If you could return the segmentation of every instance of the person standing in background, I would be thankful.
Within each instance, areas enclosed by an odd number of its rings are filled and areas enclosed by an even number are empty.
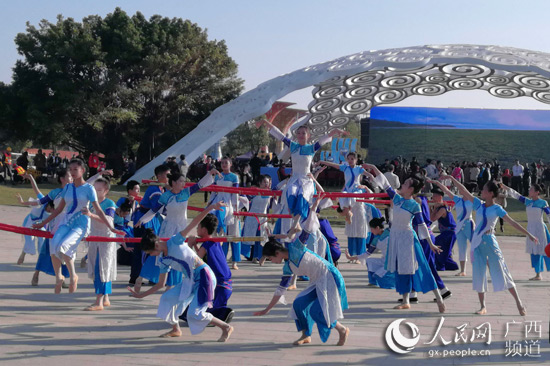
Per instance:
[[[94,151],[90,156],[88,160],[89,174],[89,176],[94,176],[96,173],[97,175],[99,164],[99,159],[98,152],[96,151]]]
[[[512,173],[511,188],[516,191],[519,192],[523,192],[523,183],[524,167],[520,164],[519,160],[516,160],[516,164],[512,167]]]

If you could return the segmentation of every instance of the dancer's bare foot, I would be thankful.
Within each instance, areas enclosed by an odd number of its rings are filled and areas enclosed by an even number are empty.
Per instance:
[[[347,326],[343,332],[340,332],[340,335],[338,343],[335,345],[340,346],[346,345],[345,344],[346,342],[350,332],[350,330]]]
[[[240,269],[239,268],[236,262],[233,262],[231,269],[236,270]]]
[[[476,314],[481,315],[486,315],[487,313],[487,309],[484,307],[481,308],[481,309],[476,312]]]
[[[181,337],[182,335],[182,334],[181,330],[172,330],[168,332],[163,334],[160,336],[158,337],[164,338],[177,337]]]
[[[17,261],[17,265],[20,265],[24,263],[25,255],[25,254],[23,251]]]
[[[71,279],[71,281],[69,285],[69,293],[73,293],[77,290],[78,284],[78,279],[79,279],[77,275],[74,275]]]
[[[141,282],[138,283],[137,281],[134,286],[134,291],[137,293],[139,293],[141,288],[141,284],[142,286]]]
[[[62,275],[61,278],[56,281],[55,290],[54,288],[54,293],[57,294],[61,293],[62,286],[65,278]]]
[[[518,310],[520,315],[523,316],[527,315],[526,314],[526,307],[522,305],[520,305],[519,307],[518,305]]]
[[[286,289],[289,290],[296,290],[297,288],[297,286],[295,285],[291,285]]]
[[[462,277],[466,276],[466,273],[464,272],[460,272],[454,275],[457,276]]]
[[[409,304],[400,304],[402,305],[398,305],[393,308],[396,309],[400,309],[398,310],[406,309],[410,309],[411,307],[411,305]]]
[[[438,308],[440,313],[444,313],[446,309],[446,307],[444,303],[445,302],[441,302],[439,303],[438,304]]]
[[[266,257],[262,257],[259,262],[259,265],[262,266],[263,266],[267,258]]]
[[[541,281],[542,279],[543,278],[539,275],[538,275],[534,277],[529,279],[531,281]]]
[[[104,307],[100,305],[94,304],[89,306],[85,308],[84,307],[84,311],[100,311],[104,310]]]
[[[31,282],[31,286],[38,286],[39,278],[39,272],[35,272],[32,278]]]
[[[293,342],[293,345],[300,345],[307,344],[311,343],[311,337],[304,334],[299,338],[299,339]]]
[[[106,307],[110,307],[111,305],[110,301],[108,300],[104,300],[103,302],[103,306]]]
[[[221,336],[218,340],[218,342],[226,342],[230,337],[234,329],[232,326],[228,325],[228,327],[224,329]]]

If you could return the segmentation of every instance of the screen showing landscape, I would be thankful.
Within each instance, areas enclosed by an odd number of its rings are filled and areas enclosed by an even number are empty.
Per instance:
[[[523,162],[550,161],[550,111],[540,110],[464,109],[413,107],[376,107],[371,110],[368,161],[377,164],[400,155],[409,161],[414,155],[421,164],[428,159],[440,160],[446,165],[454,161],[486,161],[496,159],[504,166],[512,166],[516,158]]]

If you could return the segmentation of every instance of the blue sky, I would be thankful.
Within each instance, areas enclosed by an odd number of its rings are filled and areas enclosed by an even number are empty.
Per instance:
[[[118,6],[130,14],[140,11],[147,17],[157,14],[188,19],[207,29],[211,38],[226,40],[230,54],[239,65],[239,71],[248,90],[265,81],[284,73],[361,51],[428,44],[465,43],[510,46],[550,52],[550,23],[546,20],[550,11],[550,2],[541,0],[521,3],[508,0],[445,1],[441,0],[393,1],[356,0],[352,1],[298,0],[260,1],[256,0],[212,1],[166,0],[162,1],[138,0],[124,1],[20,0],[16,1],[3,1],[0,17],[0,47],[2,54],[0,61],[0,81],[11,82],[11,69],[18,57],[13,40],[17,33],[24,31],[26,21],[36,26],[42,18],[54,22],[58,13],[79,20],[92,13],[104,16]],[[511,100],[501,100],[481,91],[456,91],[437,97],[411,97],[398,104],[411,106],[550,109],[549,106],[524,97]],[[304,90],[287,95],[284,100],[297,102],[297,107],[306,108],[311,98],[311,90]]]
[[[396,121],[425,126],[436,125],[447,125],[462,129],[472,129],[523,130],[550,130],[550,110],[523,110],[485,109],[472,109],[468,108],[458,109],[415,107],[376,107],[371,110],[371,118],[393,121]]]

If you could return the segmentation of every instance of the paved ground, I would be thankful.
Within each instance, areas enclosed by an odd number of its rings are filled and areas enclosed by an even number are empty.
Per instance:
[[[298,337],[294,324],[287,317],[289,306],[278,305],[268,316],[258,318],[251,315],[253,311],[261,310],[269,301],[280,278],[281,266],[268,263],[263,267],[244,262],[239,270],[234,272],[234,292],[229,304],[236,310],[235,331],[227,344],[216,343],[218,329],[208,328],[199,336],[191,336],[185,327],[183,337],[167,340],[157,337],[168,328],[166,324],[154,317],[159,294],[140,300],[128,297],[125,289],[129,271],[127,267],[120,267],[112,298],[112,307],[103,312],[89,313],[81,310],[94,301],[93,284],[80,268],[81,280],[77,294],[53,295],[53,277],[42,275],[39,287],[30,287],[36,257],[27,257],[27,262],[21,266],[14,265],[22,247],[21,236],[0,231],[0,245],[3,249],[0,264],[0,362],[11,365],[28,364],[52,365],[75,364],[80,366],[94,363],[150,365],[227,364],[253,365],[320,364],[332,365],[341,363],[379,365],[397,362],[401,365],[460,364],[517,364],[550,363],[549,334],[548,330],[550,295],[548,288],[549,274],[544,282],[527,281],[532,275],[528,256],[524,252],[524,238],[503,238],[501,244],[507,263],[517,283],[519,292],[528,308],[528,316],[520,317],[509,293],[488,293],[489,316],[472,315],[478,309],[477,296],[471,289],[471,277],[455,278],[453,273],[441,273],[454,294],[447,302],[448,308],[440,334],[449,344],[443,346],[440,336],[431,344],[424,344],[432,339],[442,319],[430,293],[421,297],[421,302],[409,311],[392,310],[398,296],[394,291],[366,287],[366,268],[342,262],[340,268],[346,280],[350,305],[343,323],[352,330],[348,342],[344,347],[335,347],[337,337],[334,333],[326,344],[321,343],[316,330],[311,345],[296,348],[289,344]],[[418,325],[421,339],[411,353],[399,355],[389,350],[384,339],[385,330],[391,322],[401,318]],[[0,206],[0,222],[20,224],[28,210],[23,208]],[[486,321],[491,325],[491,344],[485,345],[486,337],[470,341],[473,329]],[[464,323],[467,342],[453,340]],[[443,351],[471,352],[465,357],[447,355],[443,358]],[[472,356],[473,352],[490,352],[490,356]],[[341,242],[346,243],[342,230],[336,230]],[[403,323],[400,329],[406,337],[411,337]],[[534,325],[525,338],[525,328],[530,324]],[[513,354],[515,348],[516,356],[505,356],[506,352]],[[506,323],[510,326],[505,339]],[[293,299],[297,291],[287,297]],[[524,347],[530,341],[531,349]]]

